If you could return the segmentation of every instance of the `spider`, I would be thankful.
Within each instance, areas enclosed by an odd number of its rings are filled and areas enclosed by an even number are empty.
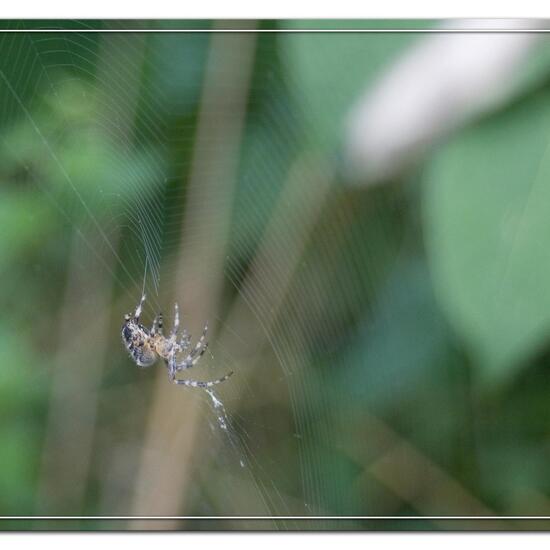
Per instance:
[[[133,315],[128,314],[124,316],[125,321],[122,327],[122,339],[134,362],[142,369],[153,365],[159,356],[163,359],[168,370],[169,380],[173,383],[191,387],[208,388],[227,380],[234,372],[230,372],[221,378],[211,381],[200,381],[188,379],[176,379],[176,373],[192,367],[198,362],[208,347],[206,336],[208,328],[206,323],[200,339],[184,359],[178,362],[177,355],[188,350],[191,345],[191,337],[185,329],[178,342],[179,314],[178,304],[175,303],[174,325],[168,337],[163,336],[163,318],[161,312],[156,316],[150,330],[141,324],[139,322],[143,304],[146,298],[144,293]]]

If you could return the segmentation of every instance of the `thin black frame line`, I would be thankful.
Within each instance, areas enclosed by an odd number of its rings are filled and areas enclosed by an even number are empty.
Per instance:
[[[471,520],[491,521],[498,520],[550,520],[550,516],[0,516],[0,520],[168,520],[233,520],[237,519],[248,520],[372,520],[456,520],[460,521]]]
[[[384,34],[399,33],[428,34],[522,34],[526,33],[541,34],[550,33],[550,29],[435,29],[428,29],[0,29],[0,33],[75,33],[79,34],[96,33],[261,33],[313,33],[317,34],[326,33],[363,33]]]

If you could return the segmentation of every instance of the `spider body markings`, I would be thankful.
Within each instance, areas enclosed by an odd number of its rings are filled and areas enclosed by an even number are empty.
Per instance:
[[[208,328],[207,323],[201,336],[195,345],[191,347],[191,338],[186,329],[178,336],[179,324],[179,310],[176,302],[175,306],[174,325],[168,337],[163,334],[163,320],[161,312],[156,316],[150,330],[140,323],[143,304],[146,298],[144,293],[133,315],[125,314],[121,332],[123,342],[135,363],[141,368],[151,367],[159,357],[163,359],[168,370],[169,380],[173,383],[191,387],[208,388],[227,380],[233,373],[233,371],[218,379],[210,381],[202,381],[176,378],[177,373],[192,367],[196,364],[205,352],[208,346],[206,336]],[[185,357],[178,362],[178,358],[182,353],[186,353]]]

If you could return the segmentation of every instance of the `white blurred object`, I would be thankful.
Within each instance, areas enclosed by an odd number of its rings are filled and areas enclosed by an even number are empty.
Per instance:
[[[353,181],[364,184],[381,181],[398,173],[436,139],[470,118],[498,105],[509,96],[516,71],[525,60],[539,36],[533,33],[477,34],[439,34],[431,35],[406,52],[398,61],[385,72],[374,86],[370,86],[351,111],[347,125],[345,152]],[[452,28],[517,29],[530,25],[528,21],[480,20],[454,23]]]

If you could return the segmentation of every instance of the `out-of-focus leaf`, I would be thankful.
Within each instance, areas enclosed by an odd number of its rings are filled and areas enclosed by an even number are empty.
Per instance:
[[[209,44],[211,36],[205,33],[160,33],[151,36],[149,46],[151,53],[151,60],[148,69],[153,79],[154,87],[147,91],[162,103],[158,107],[174,116],[180,116],[188,113],[197,107],[202,87],[203,73]]]
[[[329,446],[317,444],[305,453],[305,457],[311,457],[314,462],[315,474],[309,479],[306,493],[313,501],[307,503],[309,507],[316,514],[321,510],[329,510],[329,514],[340,515],[350,515],[359,505],[360,498],[356,482],[362,471],[362,467],[344,453]],[[325,425],[319,429],[326,429]]]
[[[0,233],[0,272],[2,272],[15,261],[19,259],[30,250],[39,247],[43,242],[44,237],[49,235],[55,226],[56,219],[48,203],[40,196],[28,194],[10,193],[1,193],[0,198],[0,218],[2,226]]]
[[[0,453],[0,502],[0,514],[7,515],[27,514],[31,512],[34,484],[34,470],[36,466],[38,456],[38,440],[32,430],[33,426],[29,423],[15,421],[0,428],[0,437],[4,444]]]
[[[289,80],[305,116],[309,131],[308,138],[314,145],[333,146],[341,137],[347,113],[359,96],[387,64],[418,37],[413,34],[340,33],[294,33],[285,35],[281,42],[282,54],[288,68]],[[324,26],[328,28],[334,28],[334,23],[326,22]],[[346,26],[339,23],[338,27]],[[323,27],[320,21],[319,28]]]
[[[381,295],[374,318],[365,324],[359,334],[350,359],[350,366],[346,373],[345,382],[352,388],[352,394],[357,396],[376,411],[392,409],[399,405],[400,400],[409,399],[417,393],[420,387],[427,385],[441,367],[447,363],[448,349],[448,332],[445,321],[435,301],[426,270],[421,265],[398,263],[399,267]],[[440,387],[440,394],[445,389]]]
[[[355,32],[351,33],[295,33],[285,36],[281,43],[281,49],[288,68],[289,81],[301,106],[310,129],[310,140],[317,144],[333,146],[341,137],[348,112],[360,95],[416,40],[430,40],[430,35],[399,33],[392,34]],[[543,36],[522,65],[502,86],[508,89],[509,98],[515,97],[542,84],[550,72],[550,41]],[[346,24],[327,21],[314,26],[318,28],[346,28]],[[303,22],[297,21],[289,23],[289,28],[304,28]],[[355,21],[347,25],[354,28],[361,27]],[[429,23],[422,28],[429,28]]]
[[[523,434],[516,434],[518,439],[514,439],[507,433],[505,438],[492,435],[491,439],[486,440],[479,453],[480,478],[484,492],[496,500],[501,497],[509,505],[518,492],[531,489],[547,491],[546,481],[541,488],[540,483],[546,476],[548,455],[544,449],[525,438]],[[514,483],[510,485],[510,479],[514,479]]]
[[[259,113],[248,124],[245,133],[236,192],[233,235],[232,237],[235,254],[243,256],[257,244],[257,240],[262,234],[276,204],[282,188],[288,181],[291,164],[296,155],[300,142],[297,137],[286,95],[279,88],[277,96],[268,94],[258,109]]]
[[[550,96],[546,91],[465,131],[444,148],[437,157],[428,176],[425,201],[426,241],[432,270],[439,298],[452,324],[474,352],[483,375],[493,381],[501,379],[522,365],[526,359],[542,347],[550,331],[550,255],[548,251],[550,232]]]
[[[518,95],[536,87],[540,85],[547,80],[550,74],[550,39],[545,35],[538,37],[538,43],[526,60],[519,69],[517,74],[513,75],[515,82],[513,83],[512,94]]]
[[[27,345],[24,337],[14,329],[5,325],[0,325],[0,363],[2,367],[0,371],[0,413],[4,419],[16,412],[20,415],[22,410],[28,413],[36,403],[44,398],[44,388],[47,387],[45,360],[37,356],[32,349]],[[41,365],[41,370],[36,370],[37,363]]]
[[[87,92],[83,82],[69,81],[58,87],[55,98],[46,95],[30,119],[24,116],[3,135],[0,144],[0,176],[8,183],[14,183],[17,174],[24,174],[28,181],[50,195],[62,211],[73,217],[75,209],[85,209],[93,215],[108,210],[112,212],[126,208],[134,201],[146,201],[158,187],[158,182],[164,180],[164,159],[157,149],[150,148],[133,149],[122,143],[114,142],[102,128],[101,122],[97,117],[95,96]]]

